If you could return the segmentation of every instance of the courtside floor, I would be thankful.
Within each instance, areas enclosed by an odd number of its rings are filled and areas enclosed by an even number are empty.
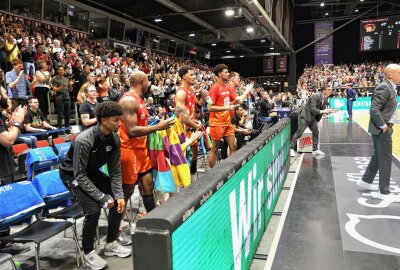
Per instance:
[[[320,148],[327,154],[321,157],[315,157],[308,153],[304,155],[287,216],[273,262],[272,269],[328,270],[333,269],[343,270],[374,269],[400,269],[400,203],[386,203],[374,198],[374,193],[359,189],[356,182],[363,174],[373,150],[371,137],[365,130],[368,124],[368,111],[356,111],[352,122],[346,121],[346,115],[339,112],[335,115],[324,119],[320,122],[321,138]],[[392,162],[392,174],[391,189],[393,193],[400,193],[400,169]],[[396,124],[393,135],[394,145],[394,155],[400,156],[399,146],[400,142],[398,126]]]

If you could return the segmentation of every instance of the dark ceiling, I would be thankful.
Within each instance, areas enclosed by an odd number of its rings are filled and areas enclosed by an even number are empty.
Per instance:
[[[143,25],[157,30],[171,36],[181,39],[208,49],[219,56],[230,55],[235,55],[264,54],[270,51],[270,42],[266,36],[258,27],[253,34],[246,34],[246,28],[250,26],[255,26],[248,14],[237,15],[229,17],[225,15],[226,8],[233,8],[237,13],[238,7],[242,6],[239,0],[133,0],[104,0],[100,1],[90,0],[79,0],[81,2],[136,22]],[[155,18],[162,18],[162,22],[155,22]],[[227,36],[236,36],[239,38],[233,40]],[[191,36],[194,32],[195,36]]]
[[[398,15],[400,12],[400,0],[383,0],[385,1],[377,0],[324,0],[292,0],[295,4],[294,11],[296,23],[300,24],[303,23],[309,23],[318,20],[324,20],[328,19],[339,20],[349,20],[369,10],[372,10],[361,17],[372,17],[394,15]],[[324,2],[323,6],[320,5]]]
[[[215,56],[244,55],[261,55],[275,51],[270,49],[271,41],[267,38],[265,30],[255,24],[256,19],[244,9],[241,15],[229,17],[225,15],[226,8],[233,8],[237,12],[239,7],[243,6],[243,1],[252,1],[248,0],[118,0],[104,0],[100,1],[92,0],[79,0],[83,3],[157,30],[170,36],[184,40],[210,50]],[[370,0],[288,0],[294,8],[295,23],[299,24],[328,19],[335,20],[349,20],[370,10],[364,17],[386,16],[400,13],[400,0],[388,0],[382,1]],[[245,29],[250,26],[256,27],[254,33],[246,33]],[[162,22],[155,22],[155,18],[162,18]],[[259,0],[260,3],[267,0]]]

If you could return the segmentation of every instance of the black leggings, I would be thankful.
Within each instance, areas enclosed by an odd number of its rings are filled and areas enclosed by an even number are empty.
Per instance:
[[[48,98],[47,94],[49,90],[48,88],[44,87],[35,87],[34,96],[38,99],[39,105],[39,107],[45,118],[47,118],[48,114]]]

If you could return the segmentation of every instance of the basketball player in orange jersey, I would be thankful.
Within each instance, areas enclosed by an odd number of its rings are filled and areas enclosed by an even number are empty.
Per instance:
[[[174,119],[162,120],[155,126],[148,126],[148,112],[142,99],[142,95],[147,92],[148,86],[148,77],[143,71],[133,71],[130,76],[130,90],[126,92],[119,102],[123,109],[122,123],[119,129],[119,133],[121,141],[121,164],[123,187],[125,201],[129,200],[134,191],[135,186],[138,182],[140,192],[143,199],[143,203],[148,213],[155,208],[152,173],[151,171],[152,167],[147,146],[147,135],[159,130],[164,130],[174,125]]]
[[[195,79],[194,68],[190,66],[184,66],[179,69],[178,74],[181,79],[181,84],[178,88],[176,93],[175,102],[175,106],[185,106],[189,111],[190,120],[187,124],[187,128],[186,137],[190,138],[193,132],[199,129],[201,125],[196,119],[196,106],[202,107],[204,105],[205,99],[207,95],[207,91],[202,90],[200,100],[197,99],[195,91],[192,86],[195,84]],[[192,156],[190,164],[190,170],[192,182],[196,180],[197,166],[198,149],[198,145],[197,141],[191,145]]]
[[[231,98],[230,103],[232,104],[239,105],[243,103],[245,99],[249,97],[249,95],[252,90],[254,86],[254,82],[250,82],[252,83],[246,85],[245,91],[239,96],[236,90],[240,83],[240,75],[236,72],[232,71],[230,72],[229,73],[229,81],[227,85],[228,85],[229,90],[231,93]],[[228,155],[227,151],[228,145],[224,142],[222,146],[221,144],[221,159],[224,159],[228,157]],[[234,115],[234,110],[230,111],[230,115],[231,119],[232,119]]]
[[[209,124],[210,128],[210,133],[212,140],[212,147],[208,159],[209,167],[212,168],[215,166],[216,158],[216,154],[219,148],[222,137],[228,145],[231,154],[235,153],[235,143],[234,128],[231,123],[231,111],[233,111],[235,105],[231,104],[231,100],[236,100],[236,93],[231,92],[228,84],[229,76],[228,67],[224,64],[219,64],[214,67],[213,73],[217,76],[217,82],[209,89],[209,95],[212,101],[212,104],[208,104],[208,109],[210,112]]]

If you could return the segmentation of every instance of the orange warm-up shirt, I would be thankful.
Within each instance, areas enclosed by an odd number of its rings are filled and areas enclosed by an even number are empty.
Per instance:
[[[234,100],[236,97],[236,93],[234,93],[228,88],[230,88],[228,84],[223,84],[223,85],[217,82],[209,89],[209,95],[212,101],[215,106],[228,106],[231,104],[231,100]],[[227,111],[211,112],[210,111],[209,126],[227,126],[231,125],[231,115],[230,110],[225,110]]]

